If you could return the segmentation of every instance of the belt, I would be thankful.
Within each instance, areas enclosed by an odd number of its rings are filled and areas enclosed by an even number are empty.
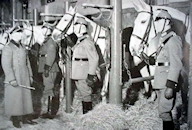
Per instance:
[[[79,60],[84,61],[88,61],[88,58],[74,58],[75,61],[81,61]]]
[[[159,66],[169,66],[170,64],[170,62],[156,62],[156,64],[154,65]]]
[[[40,55],[38,56],[40,57],[47,57],[47,54],[42,54]]]

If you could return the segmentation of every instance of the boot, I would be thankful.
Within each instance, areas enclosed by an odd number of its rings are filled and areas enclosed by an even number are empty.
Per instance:
[[[17,116],[11,116],[11,119],[13,126],[17,128],[21,128],[20,121],[19,122],[19,117]]]
[[[47,112],[42,114],[41,117],[41,118],[46,119],[46,118],[51,119],[52,119],[56,116],[54,114],[53,116],[51,112],[52,102],[52,96],[48,96],[48,101]]]
[[[163,121],[163,130],[174,130],[174,125],[173,121]]]
[[[92,102],[86,102],[82,101],[83,113],[84,114],[85,114],[89,111],[92,110]]]
[[[24,115],[26,116],[22,116],[22,120],[23,124],[29,124],[34,125],[38,123],[33,121],[32,122],[32,118],[30,118],[30,115]]]
[[[56,116],[57,113],[59,109],[59,96],[54,96],[53,98],[52,96],[51,107],[51,114],[52,116]]]

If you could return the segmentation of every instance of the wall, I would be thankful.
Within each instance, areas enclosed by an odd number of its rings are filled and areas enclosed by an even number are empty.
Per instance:
[[[11,6],[10,3],[6,2],[8,3],[0,3],[0,14],[1,12],[0,17],[0,23],[4,22],[5,23],[10,23],[10,20],[12,17],[11,13],[12,15],[11,10],[9,7]]]
[[[19,2],[19,0],[16,0],[15,6],[16,4],[15,10],[16,8],[15,17],[17,19],[22,19],[22,4],[23,3]]]
[[[159,5],[164,5],[175,2],[185,2],[190,0],[155,0],[157,1],[156,4]]]
[[[64,14],[65,12],[65,2],[70,0],[54,0],[56,1],[51,3],[46,3],[46,0],[44,0],[45,5],[42,5],[42,2],[39,0],[28,0],[30,1],[29,6],[28,13],[29,11],[29,17],[32,18],[33,18],[33,10],[36,8],[37,9],[39,13],[54,14]],[[93,14],[99,11],[96,9],[89,8],[85,9],[82,6],[83,3],[99,4],[104,5],[109,4],[109,0],[77,0],[77,11],[82,14],[85,15]],[[41,19],[39,16],[41,22],[43,20],[49,21],[54,20],[54,18],[48,17],[43,17],[45,18],[41,17]],[[74,0],[71,0],[72,1]]]

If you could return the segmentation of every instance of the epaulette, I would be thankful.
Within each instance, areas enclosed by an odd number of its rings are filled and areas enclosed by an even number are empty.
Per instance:
[[[88,35],[83,35],[80,39],[79,37],[79,42],[83,41],[84,39],[88,38]]]
[[[52,36],[47,36],[44,41],[43,43],[46,43],[51,37]]]
[[[177,35],[176,34],[176,33],[172,31],[170,32],[165,36],[163,38],[162,43],[165,45],[168,40],[173,36]]]
[[[12,45],[16,45],[14,46],[20,47],[19,43],[18,45],[14,40],[11,40],[9,44]]]
[[[177,34],[175,32],[171,31],[166,35],[164,36],[160,45],[156,52],[156,56],[158,56],[160,52],[165,45],[171,37],[175,36]]]
[[[79,42],[81,42],[88,37],[83,37],[81,38],[80,38]]]

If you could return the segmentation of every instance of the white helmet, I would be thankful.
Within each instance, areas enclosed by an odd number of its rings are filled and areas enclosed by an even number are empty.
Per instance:
[[[167,10],[162,10],[156,17],[155,21],[157,21],[161,19],[170,20],[170,22],[172,18],[170,14],[169,14]]]
[[[48,23],[44,23],[42,26],[42,28],[47,28],[53,30],[55,28],[53,26]]]
[[[75,23],[76,24],[82,24],[86,26],[88,25],[88,22],[84,19],[86,18],[81,17],[77,19]]]

